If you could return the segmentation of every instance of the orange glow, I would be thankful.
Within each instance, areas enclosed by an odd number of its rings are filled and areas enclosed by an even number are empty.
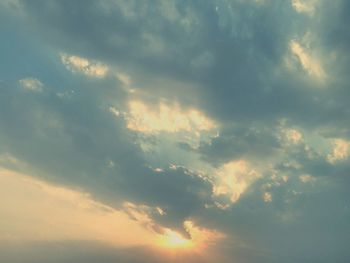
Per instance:
[[[193,242],[189,239],[184,238],[183,236],[176,232],[169,229],[163,234],[164,235],[159,236],[158,244],[163,247],[167,248],[178,249],[187,249],[193,247]]]
[[[4,168],[0,166],[0,211],[1,216],[0,225],[0,241],[15,240],[42,241],[77,240],[89,240],[103,242],[120,247],[153,245],[155,234],[144,226],[149,220],[142,209],[153,209],[148,207],[144,208],[130,203],[122,210],[117,210],[93,199],[88,193],[79,191],[62,186],[54,185],[40,180],[34,177]],[[0,161],[5,160],[12,163],[22,162],[9,155],[0,155]]]
[[[185,238],[179,233],[168,228],[164,229],[163,235],[158,235],[156,240],[156,244],[160,247],[169,251],[170,252],[174,251],[177,255],[178,252],[203,253],[203,251],[207,250],[208,246],[215,244],[219,240],[225,238],[225,235],[221,233],[214,230],[210,230],[205,228],[200,228],[194,225],[192,221],[189,220],[184,222],[184,227],[191,237],[190,239]]]

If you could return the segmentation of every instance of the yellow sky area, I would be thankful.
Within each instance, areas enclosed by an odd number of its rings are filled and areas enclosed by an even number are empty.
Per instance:
[[[185,221],[184,226],[191,235],[192,239],[186,239],[176,232],[156,225],[148,215],[157,211],[161,216],[166,213],[158,207],[153,208],[145,205],[137,205],[129,202],[125,202],[121,211],[115,209],[95,201],[86,193],[59,186],[53,185],[27,175],[0,167],[0,241],[48,241],[71,240],[87,240],[104,242],[121,247],[136,246],[142,245],[161,249],[165,251],[185,250],[189,252],[202,253],[206,246],[221,239],[223,235],[215,231],[197,227],[190,221]],[[154,226],[160,229],[159,233],[154,232]]]
[[[148,245],[153,245],[155,238],[155,234],[143,227],[136,221],[131,219],[125,212],[116,210],[91,199],[88,194],[61,187],[54,186],[23,174],[0,168],[0,239],[5,240],[41,240],[45,241],[58,240],[93,240],[107,242],[119,246]]]
[[[161,235],[159,235],[156,242],[159,247],[166,251],[170,257],[175,257],[179,256],[179,253],[190,253],[194,254],[198,256],[200,255],[207,259],[211,256],[207,252],[212,250],[212,248],[226,237],[224,234],[218,231],[198,227],[190,220],[184,222],[184,227],[191,237],[190,239],[187,239],[180,234],[170,229],[164,229],[164,233]],[[214,257],[217,258],[217,255]]]
[[[188,249],[192,249],[194,246],[193,240],[184,238],[182,235],[176,232],[169,229],[166,229],[162,235],[159,235],[157,242],[159,246],[171,249],[173,248],[178,249],[176,248]]]
[[[127,119],[127,127],[132,130],[145,133],[165,132],[169,132],[173,133],[182,131],[193,132],[197,133],[203,131],[209,131],[215,128],[216,126],[212,120],[211,120],[198,110],[194,109],[188,110],[186,111],[181,109],[179,105],[176,104],[170,105],[163,103],[159,103],[158,107],[151,107],[143,102],[134,100],[129,102],[129,113]]]

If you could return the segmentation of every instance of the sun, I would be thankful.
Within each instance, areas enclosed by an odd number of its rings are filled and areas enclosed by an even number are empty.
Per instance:
[[[189,239],[184,238],[182,235],[176,232],[169,229],[170,230],[166,230],[164,234],[159,237],[159,239],[158,243],[163,247],[177,249],[187,249],[192,247],[193,245],[192,241]]]

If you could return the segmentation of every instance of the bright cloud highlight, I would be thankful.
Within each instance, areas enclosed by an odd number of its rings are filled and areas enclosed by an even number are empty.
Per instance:
[[[194,109],[186,110],[182,110],[179,105],[175,104],[171,105],[162,102],[154,107],[152,107],[140,101],[131,101],[129,104],[129,113],[127,117],[127,127],[132,130],[145,133],[150,133],[165,132],[174,133],[182,131],[193,132],[209,131],[215,128],[216,126],[212,120],[211,120],[198,110]]]
[[[295,40],[292,40],[289,44],[289,46],[291,51],[295,56],[298,60],[305,71],[311,76],[317,79],[321,80],[325,79],[326,75],[326,74],[319,61],[311,56],[304,47],[302,47],[300,43]]]
[[[76,55],[70,56],[66,54],[62,53],[60,55],[61,61],[66,67],[66,68],[74,73],[78,72],[88,76],[94,77],[101,78],[105,76],[109,70],[107,66],[99,62],[91,61],[86,58],[75,56]]]
[[[342,139],[334,139],[333,144],[333,148],[332,153],[328,154],[327,157],[328,162],[332,163],[333,164],[339,161],[347,159],[349,155],[350,146],[350,142]]]
[[[214,177],[215,184],[214,185],[214,196],[222,196],[220,195],[228,196],[231,202],[234,203],[238,201],[240,197],[248,188],[255,180],[259,178],[259,173],[250,167],[250,165],[247,161],[243,160],[229,162],[218,169]]]

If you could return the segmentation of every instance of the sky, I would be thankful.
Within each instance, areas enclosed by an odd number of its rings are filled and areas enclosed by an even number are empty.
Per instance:
[[[168,0],[1,0],[0,8],[0,263],[173,263],[280,263],[349,262],[350,224],[350,78],[348,70],[350,66],[350,2],[346,0]]]

